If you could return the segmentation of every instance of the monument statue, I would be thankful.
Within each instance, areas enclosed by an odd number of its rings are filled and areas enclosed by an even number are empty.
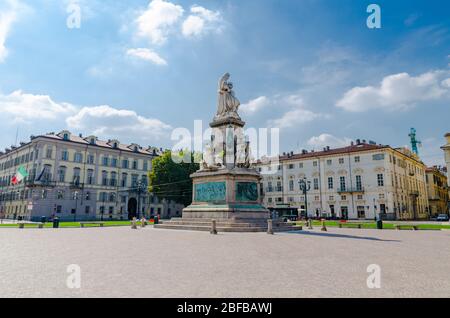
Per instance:
[[[183,209],[182,217],[155,225],[156,228],[207,230],[209,221],[217,225],[217,231],[244,232],[267,231],[269,226],[270,211],[262,205],[263,187],[261,174],[252,166],[250,141],[244,130],[245,122],[238,116],[239,101],[234,95],[232,82],[229,82],[230,74],[226,73],[219,81],[217,112],[210,126],[212,128],[210,142],[206,146],[202,155],[200,169],[191,175],[192,181],[192,204]],[[276,231],[299,230],[295,226],[278,220],[270,223]]]
[[[237,111],[240,105],[239,100],[235,96],[233,89],[233,85],[232,82],[229,82],[230,74],[226,73],[220,78],[218,86],[218,101],[216,119],[227,117],[232,117],[240,119]]]

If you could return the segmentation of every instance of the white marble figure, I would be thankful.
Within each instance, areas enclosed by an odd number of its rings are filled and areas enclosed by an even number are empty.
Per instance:
[[[217,166],[215,162],[215,158],[213,154],[213,151],[211,145],[207,144],[205,147],[205,150],[203,154],[203,159],[201,163],[201,168],[202,170],[213,169],[217,169]]]
[[[240,103],[238,99],[235,96],[233,89],[233,84],[230,82],[228,82],[231,74],[227,73],[219,80],[218,95],[218,108],[216,118],[217,119],[228,117],[233,117],[239,119],[238,110]]]

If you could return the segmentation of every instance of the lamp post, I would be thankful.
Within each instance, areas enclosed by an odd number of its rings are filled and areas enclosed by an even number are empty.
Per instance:
[[[138,180],[136,184],[136,191],[138,196],[137,201],[137,217],[139,220],[140,216],[140,208],[141,194],[145,192],[146,192],[146,186],[142,180]]]
[[[76,222],[77,207],[78,203],[78,194],[79,194],[77,190],[76,192],[74,192],[75,205],[74,216],[74,222]]]
[[[299,185],[300,189],[303,193],[305,200],[305,218],[308,218],[307,208],[308,208],[307,196],[307,192],[310,191],[311,187],[311,182],[306,180],[308,179],[305,176],[304,178],[299,180]]]

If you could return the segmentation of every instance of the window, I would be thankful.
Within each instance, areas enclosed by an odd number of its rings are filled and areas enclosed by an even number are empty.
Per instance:
[[[385,159],[385,155],[383,154],[374,154],[372,157],[372,159],[376,161],[379,160],[383,160]]]
[[[134,163],[133,164],[132,169],[137,170],[138,168],[138,161],[136,160],[132,162]]]
[[[339,164],[344,164],[344,158],[339,158]]]
[[[116,194],[112,192],[112,193],[109,194],[109,202],[115,202],[116,200]]]
[[[85,214],[89,214],[90,212],[90,206],[86,206],[85,209]]]
[[[102,171],[102,184],[103,186],[107,186],[108,184],[108,177],[107,179],[108,174],[107,171]]]
[[[360,175],[357,175],[356,178],[356,189],[359,191],[363,190],[362,189],[362,179]]]
[[[80,179],[81,169],[77,167],[75,167],[73,171],[73,183],[77,185],[81,184],[80,183]]]
[[[58,169],[58,182],[62,182],[61,183],[65,182],[66,171],[66,167],[62,166]]]
[[[377,182],[379,187],[383,187],[384,185],[384,175],[382,174],[378,174],[377,177]]]
[[[363,200],[363,195],[359,194],[357,196],[357,200]]]
[[[108,166],[109,162],[109,158],[106,156],[104,156],[102,162],[103,166]]]
[[[340,189],[344,191],[346,190],[346,185],[345,178],[346,177],[342,176],[340,178]]]
[[[125,158],[122,162],[122,168],[124,169],[128,169],[129,165],[129,161],[126,159]]]
[[[67,150],[63,150],[61,153],[61,160],[64,161],[68,161],[68,152]]]
[[[329,177],[328,180],[328,189],[333,189],[333,177]]]
[[[360,162],[360,158],[361,157],[358,156],[354,157],[354,161],[355,163],[359,163]]]
[[[121,186],[124,187],[128,186],[127,185],[127,179],[128,175],[127,173],[123,173],[122,176]]]
[[[74,156],[74,162],[78,163],[82,163],[82,161],[83,157],[81,153],[75,153]]]
[[[111,167],[117,167],[117,158],[112,158],[111,161]]]
[[[93,154],[89,154],[87,158],[87,164],[94,164],[94,156]]]
[[[57,190],[57,199],[60,200],[64,199],[64,192],[63,190],[59,190],[58,192]]]
[[[146,171],[148,170],[148,161],[144,161],[143,166],[143,170]]]
[[[302,169],[303,167],[303,163],[299,163],[299,168]]]
[[[111,172],[110,186],[115,187],[117,184],[117,173],[115,172]]]
[[[138,181],[138,175],[133,174],[131,177],[131,183],[132,187],[136,186]]]
[[[357,206],[357,210],[358,218],[363,219],[366,217],[365,214],[365,210],[364,206]]]
[[[62,211],[62,206],[61,205],[57,205],[56,209],[56,213],[60,214]]]
[[[52,149],[51,147],[47,147],[46,152],[46,158],[48,159],[52,159]]]
[[[294,191],[294,181],[293,180],[289,180],[289,191]]]
[[[85,195],[85,199],[86,201],[90,201],[91,197],[91,196],[90,192],[86,192]]]
[[[327,160],[327,165],[332,165],[332,160],[330,159]]]
[[[319,180],[318,178],[314,178],[313,182],[313,186],[314,190],[319,190]]]
[[[342,195],[341,198],[342,201],[346,201],[347,199],[346,195]]]
[[[288,169],[294,169],[294,164],[289,164],[288,167]]]
[[[317,161],[313,161],[313,167],[317,167]]]
[[[90,170],[87,170],[87,184],[90,185],[94,184],[94,171],[92,169],[88,169]]]

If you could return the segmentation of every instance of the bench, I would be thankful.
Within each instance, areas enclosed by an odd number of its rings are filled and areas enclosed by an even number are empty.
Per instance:
[[[85,225],[99,225],[100,227],[104,227],[105,222],[80,222],[80,227],[83,228],[84,228]]]
[[[419,230],[418,225],[408,224],[394,224],[395,229],[398,230],[406,229]]]
[[[359,229],[363,228],[362,227],[362,223],[347,223],[339,222],[338,225],[339,228],[347,227],[351,228],[349,227],[355,227]]]
[[[20,229],[24,229],[25,227],[25,225],[32,225],[36,226],[40,229],[42,229],[44,227],[44,223],[30,223],[20,222],[19,221],[18,226]]]

